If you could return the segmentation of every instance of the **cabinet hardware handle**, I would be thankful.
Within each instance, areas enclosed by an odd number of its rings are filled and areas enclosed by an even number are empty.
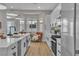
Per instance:
[[[11,49],[15,49],[17,47],[15,46]]]

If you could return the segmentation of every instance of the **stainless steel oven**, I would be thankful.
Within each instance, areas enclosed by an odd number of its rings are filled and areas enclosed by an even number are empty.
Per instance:
[[[54,38],[50,37],[52,38],[51,43],[51,48],[55,55],[57,56],[57,50],[56,52],[57,48],[57,43],[56,38]]]

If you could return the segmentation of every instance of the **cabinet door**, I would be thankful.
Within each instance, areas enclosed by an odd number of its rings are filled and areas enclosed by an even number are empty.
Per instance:
[[[7,56],[8,55],[7,52],[8,49],[6,48],[0,48],[0,56]]]
[[[8,55],[11,56],[17,56],[17,43],[12,44],[9,48],[8,46]]]
[[[21,54],[23,57],[26,51],[26,39],[24,37],[21,42]]]
[[[26,37],[25,40],[26,38],[26,49],[27,49],[29,41],[27,40],[30,38]]]

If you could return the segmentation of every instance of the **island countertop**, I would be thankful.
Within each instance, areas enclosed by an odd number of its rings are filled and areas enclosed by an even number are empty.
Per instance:
[[[6,39],[0,39],[0,48],[4,48],[8,47],[13,44],[21,40],[25,37],[29,35],[31,33],[27,33],[27,34],[22,35],[18,38],[12,38],[7,36]]]

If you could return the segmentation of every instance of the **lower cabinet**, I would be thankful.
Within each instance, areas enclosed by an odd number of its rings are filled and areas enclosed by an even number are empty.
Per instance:
[[[0,56],[24,56],[28,47],[29,40],[29,36],[25,36],[27,37],[22,38],[22,40],[18,40],[20,41],[14,43],[7,47],[1,47],[0,50]]]
[[[21,41],[21,56],[25,56],[24,55],[26,51],[26,38],[22,38],[24,39]]]
[[[7,49],[8,54],[7,52],[8,56],[17,56],[18,55],[17,51],[18,53],[17,48],[17,43],[15,43],[13,44],[7,48]]]
[[[0,48],[0,56],[8,56],[8,49],[6,48]]]
[[[22,39],[24,40],[21,40],[21,56],[24,56],[28,47],[29,41],[29,36],[27,36]]]
[[[17,42],[17,51],[19,52],[17,52],[19,57],[20,55],[21,57],[21,40]]]
[[[18,56],[24,56],[28,47],[29,40],[29,36],[25,36],[27,37],[21,38],[23,39],[17,42],[17,46]]]
[[[15,43],[13,44],[8,47],[6,47],[0,48],[0,56],[17,56],[18,55],[17,51],[18,53],[17,48],[17,43]]]

